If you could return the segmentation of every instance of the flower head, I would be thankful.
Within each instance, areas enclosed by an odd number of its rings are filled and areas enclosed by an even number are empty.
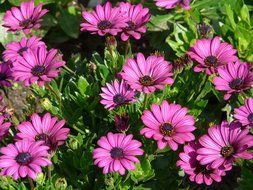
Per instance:
[[[234,109],[235,112],[234,117],[238,121],[244,126],[248,126],[248,125],[252,127],[253,125],[253,99],[252,97],[250,98],[245,100],[245,104],[244,105]]]
[[[133,135],[127,135],[119,133],[118,134],[114,134],[110,132],[107,135],[100,138],[97,143],[99,146],[99,148],[96,148],[93,152],[93,158],[95,159],[94,164],[101,168],[103,168],[103,173],[105,174],[114,172],[118,172],[122,175],[124,175],[126,170],[135,170],[135,166],[134,163],[139,163],[139,160],[135,157],[138,155],[142,155],[144,150],[140,149],[140,148],[142,144],[138,141],[133,139]]]
[[[179,3],[185,10],[189,10],[190,8],[190,0],[153,0],[155,1],[157,6],[160,7],[167,9],[171,9],[175,8]]]
[[[1,175],[10,176],[11,176],[16,180],[20,178],[24,178],[27,176],[33,179],[36,179],[36,174],[42,172],[41,167],[42,166],[47,166],[51,164],[51,161],[47,159],[49,155],[48,151],[49,147],[45,146],[42,146],[43,142],[32,142],[26,139],[25,140],[17,142],[14,144],[9,144],[5,147],[1,148],[0,153],[1,151],[0,161]]]
[[[206,74],[210,75],[216,73],[218,68],[230,62],[233,62],[238,60],[237,56],[236,55],[237,51],[233,48],[233,46],[225,42],[221,42],[220,37],[216,37],[212,39],[202,39],[198,40],[188,53],[189,56],[194,60],[198,62],[198,64],[194,69],[195,72],[200,72],[205,70]]]
[[[211,169],[221,168],[225,168],[226,170],[230,170],[234,161],[236,158],[251,159],[253,158],[253,153],[248,152],[248,148],[253,146],[253,135],[248,135],[249,131],[248,129],[241,130],[240,123],[232,122],[234,123],[229,124],[226,122],[222,122],[221,125],[217,125],[209,128],[208,130],[208,134],[202,136],[199,140],[199,143],[203,146],[197,150],[198,155],[197,158],[200,162],[201,165],[208,165]]]
[[[206,185],[210,185],[214,182],[212,181],[220,182],[221,180],[221,176],[225,176],[225,172],[224,170],[214,169],[208,169],[206,165],[201,165],[197,159],[197,149],[201,147],[198,143],[196,143],[190,142],[189,144],[184,146],[184,152],[179,153],[180,160],[177,161],[177,166],[181,168],[184,172],[190,176],[189,178],[192,182],[196,182],[197,184],[201,184],[205,183]]]
[[[99,95],[102,97],[101,104],[105,105],[105,108],[111,110],[119,106],[130,103],[130,102],[134,101],[135,97],[134,98],[135,94],[134,91],[130,88],[128,84],[127,85],[123,79],[120,83],[118,80],[114,80],[114,81],[112,84],[106,83],[106,87],[102,87],[102,93]]]
[[[188,112],[187,108],[184,108],[177,104],[169,104],[165,99],[160,106],[155,104],[151,105],[151,110],[145,110],[141,118],[145,126],[140,132],[143,135],[148,138],[152,138],[157,141],[158,148],[163,150],[166,146],[168,144],[173,151],[178,150],[178,144],[182,144],[186,142],[191,141],[195,139],[194,135],[191,132],[195,130],[194,123],[195,125],[194,118],[186,113]]]
[[[149,13],[149,9],[147,8],[142,8],[144,7],[140,4],[136,5],[132,5],[129,3],[127,3],[121,2],[119,6],[122,13],[124,13],[124,18],[125,16],[127,20],[126,21],[127,25],[123,30],[122,35],[121,33],[121,38],[123,41],[127,41],[128,40],[130,36],[132,36],[136,39],[140,39],[142,33],[146,33],[147,27],[145,26],[148,21],[149,21],[151,16]]]
[[[62,127],[66,124],[64,120],[58,121],[58,117],[51,117],[50,113],[46,113],[43,117],[41,117],[36,113],[34,113],[31,117],[31,122],[27,121],[22,123],[17,126],[17,128],[19,131],[16,136],[17,136],[17,139],[28,139],[31,141],[43,141],[45,145],[50,147],[50,150],[54,150],[59,146],[63,145],[71,129]]]
[[[85,22],[81,24],[81,30],[84,31],[88,31],[92,33],[90,34],[100,34],[98,35],[103,36],[106,34],[117,35],[117,33],[122,31],[122,30],[126,25],[125,21],[126,19],[120,11],[119,8],[113,8],[110,2],[107,2],[104,6],[98,5],[96,7],[96,11],[88,12],[87,11],[83,11],[82,15],[85,21]]]
[[[23,53],[27,51],[29,49],[33,51],[37,49],[37,47],[41,46],[45,46],[45,43],[39,40],[41,40],[41,39],[34,36],[28,39],[27,39],[23,37],[19,42],[12,42],[6,45],[6,49],[3,53],[3,59],[6,61],[10,61],[14,63],[20,56],[23,56]]]
[[[1,115],[0,118],[0,141],[8,134],[10,126],[12,125],[10,124],[12,123],[8,122],[3,121],[5,120],[5,117]]]
[[[219,76],[214,77],[213,83],[214,83],[216,89],[221,91],[225,91],[227,93],[224,95],[224,99],[227,100],[230,98],[233,93],[239,93],[243,91],[251,88],[253,84],[253,72],[249,71],[251,70],[251,65],[248,63],[242,63],[238,62],[232,63],[232,62],[220,68],[218,68],[218,72]]]
[[[137,59],[136,60],[131,58],[128,59],[123,67],[123,71],[120,73],[122,78],[129,84],[132,89],[142,92],[147,93],[151,93],[155,91],[156,89],[160,89],[160,90],[164,89],[165,85],[169,84],[169,85],[173,84],[174,80],[171,78],[173,74],[171,73],[172,68],[171,64],[169,62],[165,61],[163,57],[154,55],[150,56],[146,59],[142,53],[138,53],[137,55]]]
[[[31,29],[36,29],[40,28],[41,24],[40,23],[42,19],[40,18],[44,15],[49,11],[45,9],[42,9],[42,3],[37,6],[34,5],[34,0],[32,0],[28,2],[22,2],[20,8],[14,7],[7,11],[3,19],[4,20],[4,24],[3,26],[8,28],[8,31],[18,31],[23,30],[25,34],[29,33]]]
[[[45,82],[50,82],[53,78],[57,77],[60,71],[60,67],[61,67],[66,64],[65,63],[60,55],[57,55],[57,50],[53,49],[49,51],[47,51],[45,46],[41,46],[34,50],[35,51],[27,50],[28,51],[23,53],[23,57],[20,57],[14,65],[13,63],[13,68],[12,68],[14,79],[17,81],[23,81],[25,86],[29,86],[34,83],[37,82],[39,86],[43,86]]]
[[[2,86],[11,87],[12,85],[11,81],[13,80],[12,72],[10,67],[10,63],[8,62],[4,62],[0,64],[0,86]]]

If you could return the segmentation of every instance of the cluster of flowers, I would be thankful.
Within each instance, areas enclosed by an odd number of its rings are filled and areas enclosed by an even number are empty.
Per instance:
[[[0,84],[7,87],[11,86],[11,80],[23,82],[25,86],[29,86],[37,82],[38,86],[43,86],[47,82],[58,76],[60,69],[65,63],[55,49],[47,50],[45,43],[41,41],[41,39],[35,36],[33,36],[27,39],[24,37],[19,41],[12,42],[6,45],[6,49],[3,53],[3,58],[4,62],[0,66]],[[11,10],[7,11],[3,19],[5,23],[4,26],[8,28],[8,31],[13,32],[24,31],[25,34],[30,34],[31,29],[37,29],[41,26],[40,22],[43,15],[47,13],[47,9],[42,9],[42,4],[35,6],[33,0],[29,2],[22,2],[20,8],[16,7],[12,7]]]
[[[42,118],[35,112],[31,117],[31,121],[26,121],[19,124],[16,128],[18,130],[15,136],[15,144],[8,144],[7,146],[0,149],[1,154],[0,161],[1,175],[11,176],[16,180],[27,176],[35,180],[37,174],[42,172],[41,166],[47,166],[51,164],[50,158],[50,154],[65,142],[70,130],[62,127],[66,124],[64,120],[59,121],[57,117],[51,117],[50,113],[46,113]],[[60,67],[64,65],[65,63],[55,49],[47,50],[45,43],[35,36],[33,36],[27,39],[23,37],[19,42],[12,42],[7,45],[6,49],[3,53],[3,58],[4,62],[0,64],[0,85],[9,87],[12,85],[11,81],[14,80],[23,82],[25,86],[29,86],[32,84],[36,83],[41,86],[50,81],[60,73]],[[23,30],[26,35],[30,34],[31,29],[36,29],[40,28],[41,17],[48,11],[42,8],[42,4],[35,6],[33,0],[29,2],[22,2],[20,8],[16,7],[12,7],[11,10],[7,11],[4,17],[5,27],[7,27],[9,32],[17,32]],[[0,140],[3,140],[8,134],[12,122],[6,122],[5,119],[6,107],[1,105],[0,128]]]
[[[252,126],[253,118],[253,97],[246,100],[245,104],[239,108],[235,109],[235,120],[231,124],[224,120],[221,124],[210,127],[207,134],[203,135],[198,141],[194,142],[195,138],[194,134],[192,133],[195,129],[195,122],[193,116],[188,114],[188,109],[180,105],[167,102],[165,99],[160,106],[156,104],[151,104],[151,110],[145,110],[140,118],[145,126],[139,133],[147,138],[152,138],[157,141],[157,145],[159,149],[164,149],[167,145],[174,151],[178,150],[178,145],[190,142],[184,146],[184,152],[180,153],[177,166],[184,170],[184,172],[190,176],[190,180],[200,184],[212,185],[213,181],[220,182],[222,177],[225,176],[227,171],[231,170],[236,158],[253,159],[253,154],[247,150],[253,146],[253,137],[249,132],[249,127]],[[172,85],[174,81],[172,77],[172,65],[161,56],[151,55],[146,59],[142,53],[138,53],[136,59],[128,58],[119,75],[120,81],[116,79],[111,83],[107,83],[105,87],[102,87],[101,102],[107,109],[111,110],[123,105],[136,102],[136,92],[141,92],[145,94],[153,93],[157,90],[162,90],[167,85]],[[220,40],[219,36],[212,39],[202,39],[197,41],[187,54],[198,63],[193,70],[196,72],[206,71],[206,75],[215,75],[214,80],[215,89],[225,91],[227,91],[223,99],[228,100],[233,93],[239,93],[252,87],[253,81],[253,74],[249,63],[241,63],[236,55],[236,50],[229,44]],[[140,142],[132,139],[133,135],[128,135],[119,133],[115,134],[109,132],[107,136],[103,136],[97,143],[99,147],[94,150],[93,156],[95,160],[94,163],[103,169],[103,173],[118,172],[125,175],[125,170],[135,170],[134,163],[140,162],[135,156],[143,154]],[[124,130],[127,130],[129,126],[128,122],[130,118],[126,115],[115,117],[115,123]],[[159,3],[164,3],[168,1],[159,1]]]
[[[81,24],[81,31],[88,31],[92,34],[98,34],[101,36],[108,34],[115,36],[119,33],[121,33],[121,38],[123,41],[127,41],[131,35],[136,39],[141,39],[141,34],[146,33],[147,29],[145,25],[150,19],[149,9],[144,7],[140,4],[136,5],[132,5],[129,3],[125,3],[121,2],[118,7],[112,7],[111,3],[107,2],[104,6],[99,5],[96,7],[96,11],[89,12],[83,11],[82,15],[85,21],[85,22]]]

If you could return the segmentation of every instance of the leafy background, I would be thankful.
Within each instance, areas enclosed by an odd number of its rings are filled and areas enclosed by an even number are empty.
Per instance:
[[[179,189],[243,189],[248,190],[252,189],[253,179],[253,161],[246,161],[238,160],[233,170],[228,173],[221,183],[215,183],[210,187],[200,186],[190,182],[183,172],[178,169],[175,164],[178,158],[178,154],[182,149],[173,153],[169,148],[157,152],[156,143],[139,135],[139,130],[144,126],[139,119],[143,110],[143,95],[140,96],[136,104],[124,107],[123,111],[128,112],[130,116],[131,126],[128,132],[134,134],[135,138],[143,142],[144,156],[140,157],[141,161],[136,170],[130,172],[122,177],[117,174],[103,175],[100,169],[93,165],[92,153],[98,139],[110,131],[116,132],[113,119],[115,114],[123,110],[118,110],[107,112],[99,102],[99,95],[101,86],[114,79],[124,63],[126,58],[132,56],[139,51],[147,55],[159,51],[171,62],[184,55],[191,45],[200,37],[197,26],[204,23],[212,28],[208,36],[220,36],[226,41],[232,44],[238,51],[239,58],[243,61],[253,62],[253,0],[192,0],[191,10],[187,11],[176,9],[171,11],[158,9],[152,0],[143,1],[139,0],[132,0],[131,3],[140,3],[149,8],[153,16],[148,26],[148,32],[138,41],[131,39],[131,52],[125,52],[127,45],[117,38],[118,45],[112,57],[107,48],[103,37],[80,32],[81,13],[84,8],[91,9],[99,1],[73,0],[35,0],[36,4],[42,2],[50,12],[44,17],[42,29],[32,33],[44,39],[49,48],[58,48],[63,54],[68,66],[63,69],[60,77],[50,83],[53,92],[35,85],[28,89],[16,83],[6,94],[12,101],[8,104],[15,109],[15,115],[12,119],[14,125],[11,131],[15,132],[15,126],[34,112],[44,112],[48,111],[57,116],[66,120],[71,132],[65,146],[61,147],[53,158],[54,165],[52,181],[47,178],[47,171],[39,175],[36,184],[38,189],[120,189],[125,190],[129,189],[140,190],[152,189],[156,190]],[[196,136],[206,133],[208,127],[214,123],[218,123],[224,119],[232,120],[232,109],[242,104],[245,97],[235,96],[228,102],[224,102],[222,94],[214,90],[211,78],[207,78],[203,73],[197,74],[193,72],[192,65],[189,65],[182,70],[175,72],[175,81],[174,85],[154,94],[149,97],[149,103],[159,103],[164,99],[180,104],[189,108],[190,112],[196,119]],[[4,13],[14,5],[20,5],[21,0],[0,0],[0,56],[7,43],[22,38],[22,33],[9,34],[2,26]],[[0,177],[0,189],[30,189],[27,180],[14,181],[10,178]],[[6,139],[6,143],[14,138],[11,136]],[[253,96],[253,88],[247,95]],[[119,1],[110,1],[116,3]]]

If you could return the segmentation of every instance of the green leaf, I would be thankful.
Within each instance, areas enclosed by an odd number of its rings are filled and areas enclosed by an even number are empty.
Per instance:
[[[65,33],[69,36],[73,38],[78,38],[79,34],[79,20],[77,14],[76,16],[76,12],[75,7],[71,6],[66,10],[62,9],[60,10],[61,14],[59,18],[59,22],[60,26]]]
[[[230,5],[226,5],[225,8],[226,6],[226,12],[229,20],[233,29],[237,28],[236,27],[236,24],[234,18],[234,14],[232,9]]]
[[[36,0],[34,1],[36,6],[37,5],[40,3],[43,3],[43,5],[53,3],[56,1],[54,0]],[[21,2],[27,2],[31,0],[8,0],[10,3],[16,6],[20,6]]]
[[[78,89],[82,95],[84,95],[88,86],[89,86],[89,84],[86,79],[82,76],[78,79],[78,83],[77,86],[78,84]]]

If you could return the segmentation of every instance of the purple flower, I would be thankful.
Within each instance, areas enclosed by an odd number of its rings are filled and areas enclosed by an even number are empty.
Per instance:
[[[29,86],[37,82],[39,86],[43,86],[45,82],[50,82],[53,78],[57,77],[60,71],[60,67],[61,67],[66,64],[65,63],[60,55],[57,55],[57,50],[53,49],[49,51],[47,51],[45,46],[41,46],[34,50],[35,51],[27,50],[28,51],[23,53],[23,57],[20,57],[14,65],[13,63],[13,68],[12,68],[14,79],[17,81],[23,81],[25,86]]]
[[[251,66],[250,63],[242,63],[238,62],[232,63],[232,62],[220,68],[218,68],[218,72],[219,76],[214,77],[213,83],[214,83],[216,89],[220,91],[224,91],[227,93],[224,95],[224,99],[227,100],[230,98],[233,93],[239,93],[243,91],[251,88],[253,84],[253,73],[249,70],[251,70]]]
[[[19,131],[16,136],[17,136],[17,139],[27,139],[31,141],[43,141],[45,145],[50,147],[50,150],[54,150],[58,147],[64,144],[64,143],[67,138],[70,131],[70,129],[68,128],[64,128],[62,127],[66,124],[64,120],[58,121],[58,117],[51,117],[50,113],[46,113],[43,117],[41,117],[36,113],[34,113],[31,117],[31,122],[25,121],[18,125],[17,128]]]
[[[121,115],[116,115],[114,118],[116,130],[119,132],[125,132],[129,129],[130,125],[129,120],[130,120],[129,115],[125,114]]]
[[[188,54],[191,58],[199,63],[194,69],[195,72],[200,72],[205,70],[206,74],[210,75],[216,73],[218,68],[230,62],[233,62],[238,60],[238,59],[236,55],[237,51],[233,48],[233,46],[225,42],[221,42],[220,37],[216,37],[212,39],[202,39],[198,40],[188,53]]]
[[[18,42],[12,42],[6,45],[6,49],[3,53],[3,58],[5,61],[9,61],[14,62],[21,56],[23,56],[23,53],[27,51],[29,49],[33,51],[34,51],[40,46],[45,46],[45,43],[41,41],[40,40],[42,39],[35,37],[37,36],[34,36],[28,39],[24,38],[23,38]]]
[[[100,102],[101,104],[105,105],[105,108],[111,110],[117,107],[122,105],[127,104],[135,100],[135,95],[134,91],[130,88],[128,84],[127,85],[123,79],[120,83],[118,80],[114,80],[114,81],[112,84],[106,83],[106,87],[103,87],[101,88],[103,92],[99,95],[103,98],[102,99]]]
[[[136,157],[137,155],[141,155],[144,153],[142,149],[139,148],[143,145],[138,141],[133,139],[133,135],[132,134],[128,135],[123,134],[119,133],[120,134],[114,134],[110,132],[107,135],[100,138],[97,143],[99,146],[99,148],[96,148],[93,152],[93,158],[95,159],[94,164],[101,168],[103,168],[103,173],[105,174],[115,172],[121,173],[119,174],[124,175],[126,170],[135,170],[135,166],[134,163],[139,163],[139,161]]]
[[[153,0],[155,1],[157,6],[160,7],[162,7],[166,9],[171,9],[175,8],[179,3],[185,10],[189,10],[190,8],[190,0]]]
[[[155,104],[151,105],[151,110],[145,110],[141,118],[145,126],[140,132],[143,135],[147,138],[152,138],[157,141],[158,148],[163,149],[166,147],[167,143],[173,151],[178,150],[178,144],[183,144],[186,142],[191,141],[195,139],[194,135],[192,133],[195,129],[194,125],[195,123],[193,116],[187,114],[188,109],[183,107],[177,104],[169,104],[165,99],[160,106]]]
[[[0,161],[1,175],[7,176],[11,176],[16,180],[20,178],[24,178],[27,176],[33,179],[36,179],[36,174],[42,172],[41,167],[42,166],[47,166],[51,164],[51,161],[47,159],[49,155],[48,151],[49,147],[45,146],[42,146],[43,142],[32,142],[26,139],[26,140],[21,141],[17,142],[14,144],[9,144],[5,147],[1,148],[0,153],[1,151]]]
[[[11,81],[13,80],[12,72],[10,67],[10,63],[8,62],[4,62],[0,64],[0,86],[2,86],[11,87],[12,85]]]
[[[127,41],[128,40],[130,36],[132,36],[136,39],[140,39],[142,33],[146,33],[147,30],[146,23],[149,22],[151,16],[149,13],[149,9],[147,8],[143,8],[141,4],[136,5],[132,5],[129,3],[125,3],[121,2],[119,6],[121,11],[127,19],[126,21],[127,25],[123,30],[122,35],[121,33],[121,38],[123,41]]]
[[[225,176],[225,172],[224,170],[214,169],[208,169],[207,170],[206,165],[201,165],[197,159],[197,149],[201,147],[198,143],[196,143],[190,142],[189,144],[184,146],[184,152],[179,153],[180,160],[177,161],[177,166],[181,168],[184,172],[190,176],[189,178],[192,182],[196,182],[197,184],[201,184],[205,183],[206,185],[210,185],[214,182],[212,181],[221,182],[221,176]]]
[[[234,109],[235,112],[234,117],[238,121],[244,126],[248,126],[252,127],[253,125],[253,99],[252,97],[250,98],[245,100],[245,104],[244,105]]]
[[[217,125],[212,127],[208,129],[208,134],[204,135],[199,139],[199,143],[204,147],[197,150],[198,155],[197,158],[200,162],[200,164],[204,165],[208,165],[210,168],[214,169],[221,168],[225,168],[226,170],[230,170],[234,161],[236,158],[251,159],[253,158],[253,153],[248,152],[248,148],[253,147],[253,136],[248,134],[250,130],[246,129],[242,130],[241,131],[240,124],[235,122],[230,124],[226,122],[222,122],[221,125]]]
[[[8,122],[3,121],[5,120],[5,117],[4,116],[0,116],[0,141],[2,141],[5,136],[9,133],[9,129],[11,125],[11,124],[12,123]]]
[[[131,58],[127,59],[126,63],[123,67],[123,69],[121,73],[120,73],[122,78],[129,84],[132,89],[142,92],[147,93],[151,93],[158,89],[162,90],[167,84],[171,85],[175,81],[171,78],[173,74],[171,73],[172,67],[172,66],[169,62],[165,61],[163,57],[161,56],[154,56],[156,55],[149,56],[146,60],[142,53],[138,53],[137,55],[137,59],[136,60]]]
[[[45,9],[42,9],[42,4],[37,5],[39,6],[34,6],[34,1],[32,0],[29,2],[22,2],[20,8],[20,9],[16,7],[12,7],[11,10],[8,10],[5,15],[3,19],[4,20],[4,24],[3,26],[8,28],[8,31],[18,31],[23,30],[25,34],[29,34],[31,29],[36,29],[40,28],[41,24],[40,23],[42,19],[40,18],[44,15],[49,11]]]
[[[82,12],[82,15],[85,21],[85,22],[81,24],[81,31],[88,31],[92,33],[90,34],[100,34],[98,35],[103,36],[106,34],[117,35],[117,33],[122,31],[122,27],[123,28],[127,26],[126,22],[126,19],[121,12],[119,8],[112,8],[111,2],[107,2],[104,6],[98,5],[96,7],[96,11],[89,12],[85,11]]]

